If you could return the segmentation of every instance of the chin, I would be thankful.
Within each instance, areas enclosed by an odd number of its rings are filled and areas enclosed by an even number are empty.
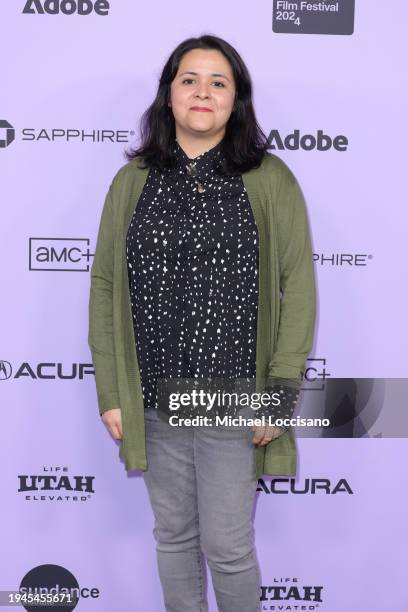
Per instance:
[[[198,125],[194,124],[190,124],[188,127],[187,125],[188,129],[189,129],[196,132],[207,132],[213,129],[214,126],[212,125],[204,125],[202,124]]]

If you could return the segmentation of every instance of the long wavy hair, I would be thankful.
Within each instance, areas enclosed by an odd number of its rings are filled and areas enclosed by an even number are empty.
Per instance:
[[[140,121],[140,147],[125,152],[125,156],[128,161],[142,156],[142,167],[146,168],[154,166],[161,170],[175,167],[176,161],[172,148],[175,140],[175,121],[171,107],[167,106],[170,101],[170,86],[177,73],[180,62],[185,53],[194,49],[211,49],[220,51],[228,61],[232,69],[235,82],[236,92],[234,108],[227,123],[222,145],[224,159],[218,170],[219,174],[238,174],[259,166],[271,145],[257,122],[252,101],[252,83],[247,67],[237,51],[227,41],[215,36],[206,34],[196,38],[188,38],[181,42],[170,55],[162,71],[156,96],[152,103],[143,114]]]

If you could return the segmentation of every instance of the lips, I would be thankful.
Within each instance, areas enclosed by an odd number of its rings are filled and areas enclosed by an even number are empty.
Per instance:
[[[200,112],[212,112],[211,109],[205,107],[201,107],[195,106],[193,108],[192,106],[190,110],[192,110]]]

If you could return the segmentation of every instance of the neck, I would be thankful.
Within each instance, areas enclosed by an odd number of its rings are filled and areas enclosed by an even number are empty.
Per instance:
[[[198,137],[183,132],[176,129],[176,139],[183,150],[190,159],[193,159],[217,145],[222,139],[225,133],[225,130],[221,133],[209,136],[205,135]]]

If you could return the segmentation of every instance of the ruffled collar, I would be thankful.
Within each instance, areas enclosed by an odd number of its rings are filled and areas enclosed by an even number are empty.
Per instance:
[[[190,176],[195,177],[201,177],[203,180],[207,174],[212,174],[223,159],[222,144],[222,140],[210,149],[193,158],[189,158],[177,140],[175,139],[173,150],[176,156],[177,162],[177,169],[183,171]]]

